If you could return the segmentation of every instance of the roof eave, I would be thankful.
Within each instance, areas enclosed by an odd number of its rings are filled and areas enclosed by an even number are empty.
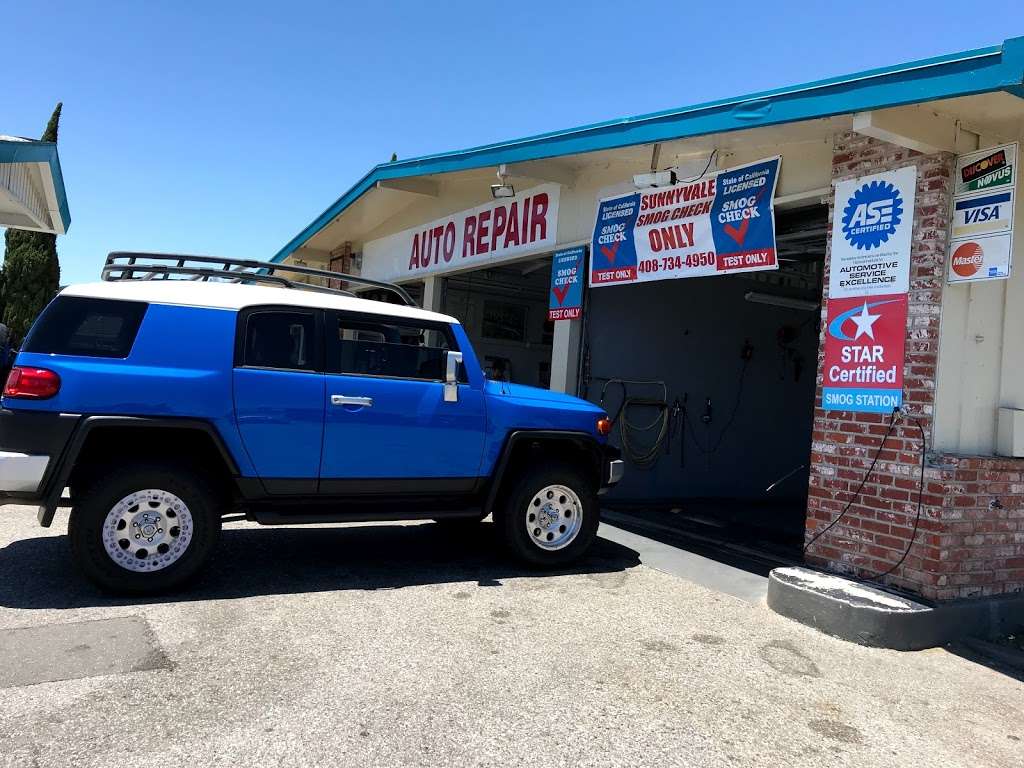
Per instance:
[[[563,156],[821,118],[1003,90],[1024,99],[1024,37],[1005,40],[1002,45],[938,57],[775,90],[673,110],[617,120],[468,149],[377,165],[270,259],[280,263],[332,221],[379,181]]]
[[[71,220],[65,187],[56,143],[31,140],[19,141],[0,140],[0,162],[15,163],[44,163],[49,166],[54,194],[61,221],[60,234],[67,233]]]

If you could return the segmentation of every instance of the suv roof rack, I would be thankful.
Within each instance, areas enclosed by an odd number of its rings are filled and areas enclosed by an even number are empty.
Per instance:
[[[196,255],[118,251],[108,255],[100,276],[104,281],[169,279],[173,275],[187,276],[192,280],[244,283],[261,283],[282,287],[351,296],[357,296],[353,291],[301,282],[278,274],[280,272],[319,277],[352,283],[387,291],[395,295],[406,305],[414,306],[415,302],[404,288],[396,284],[333,271],[302,266],[249,260]]]

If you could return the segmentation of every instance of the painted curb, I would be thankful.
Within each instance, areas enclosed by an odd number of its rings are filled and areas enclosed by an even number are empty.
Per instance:
[[[990,637],[1024,623],[1024,593],[1001,597],[933,604],[885,591],[865,583],[802,567],[775,568],[770,572],[767,592],[767,604],[775,612],[830,635],[866,646],[902,650],[919,650],[939,646],[967,637]]]

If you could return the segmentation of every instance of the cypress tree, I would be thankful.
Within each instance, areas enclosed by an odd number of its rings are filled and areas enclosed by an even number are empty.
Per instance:
[[[3,290],[2,303],[3,322],[9,327],[13,339],[20,342],[37,316],[59,289],[60,270],[56,246],[56,236],[52,234],[13,229],[7,229],[5,233],[5,253],[3,271],[0,281]],[[62,103],[58,103],[40,140],[56,143]]]

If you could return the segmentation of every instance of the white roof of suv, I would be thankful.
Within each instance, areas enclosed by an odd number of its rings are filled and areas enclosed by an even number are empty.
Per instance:
[[[88,283],[68,286],[61,291],[61,295],[176,305],[236,310],[255,305],[279,305],[333,309],[444,323],[459,323],[454,317],[419,308],[318,291],[226,282],[210,282],[176,279],[130,280]]]

